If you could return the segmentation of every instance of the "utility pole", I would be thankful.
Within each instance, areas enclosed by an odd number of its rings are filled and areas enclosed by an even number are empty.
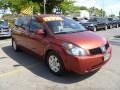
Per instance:
[[[44,14],[46,14],[46,0],[44,0]]]
[[[104,0],[103,1],[103,8],[102,13],[102,17],[104,17]]]

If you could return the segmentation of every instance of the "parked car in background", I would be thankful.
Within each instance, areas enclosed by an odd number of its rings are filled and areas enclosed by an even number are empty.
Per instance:
[[[120,19],[116,20],[118,24],[119,28],[120,26]]]
[[[13,31],[12,29],[12,46],[15,51],[17,51],[21,49],[32,54],[34,54],[38,56],[42,56],[44,58],[41,60],[45,60],[49,68],[53,73],[58,75],[64,73],[64,71],[71,71],[82,74],[92,72],[99,69],[110,60],[111,56],[111,50],[112,48],[108,41],[104,38],[100,36],[93,32],[87,30],[81,25],[77,22],[71,19],[67,18],[63,16],[53,15],[36,15],[38,16],[29,17],[26,19],[23,17],[16,19],[16,29],[15,27]]]
[[[84,18],[80,18],[82,19],[79,19],[79,23],[84,23],[88,22],[88,19]]]
[[[87,22],[83,22],[79,21],[80,25],[81,24],[86,28],[92,31],[97,31],[98,29],[102,29],[106,30],[107,28],[106,24],[103,22],[102,22],[101,18],[93,18],[89,19]]]
[[[109,22],[112,26],[110,28],[116,27],[117,29],[119,25],[119,24],[117,20],[119,20],[114,18],[108,17],[110,18],[107,18]]]
[[[108,20],[109,19],[105,17],[101,17],[100,20],[102,23],[105,23],[107,29],[111,29],[113,27],[113,23],[112,22]]]
[[[10,30],[9,25],[7,21],[1,20],[0,21],[0,37],[10,37],[11,35],[11,28]]]

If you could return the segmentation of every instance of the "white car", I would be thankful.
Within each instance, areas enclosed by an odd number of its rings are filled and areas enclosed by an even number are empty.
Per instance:
[[[0,37],[10,37],[11,35],[11,28],[10,30],[9,25],[7,21],[1,20],[0,23]]]

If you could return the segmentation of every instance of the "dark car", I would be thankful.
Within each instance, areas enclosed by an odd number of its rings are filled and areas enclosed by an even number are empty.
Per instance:
[[[120,19],[116,20],[116,23],[117,21],[119,28],[120,26]]]
[[[97,31],[99,29],[105,29],[106,31],[107,27],[106,24],[103,22],[101,18],[91,18],[93,19],[89,19],[87,22],[83,22],[79,21],[80,23],[81,24],[86,28],[92,31]]]
[[[119,26],[118,19],[114,18],[109,18],[111,17],[107,18],[109,22],[111,25],[111,27],[109,28],[116,27],[117,28]]]
[[[110,19],[104,17],[102,19],[101,17],[101,22],[105,23],[106,27],[107,28],[111,29],[113,26],[112,22],[108,20]]]
[[[13,31],[12,29],[12,46],[15,51],[21,49],[27,52],[27,50],[30,54],[34,54],[40,57],[41,56],[44,58],[40,60],[45,60],[50,70],[55,74],[63,74],[65,70],[69,71],[73,71],[77,73],[88,73],[99,69],[110,60],[111,56],[111,52],[112,48],[111,46],[106,39],[100,36],[93,32],[87,30],[81,25],[75,21],[70,19],[63,16],[53,15],[37,15],[37,16],[25,18],[26,17],[20,18],[18,18],[15,23],[16,25],[16,29],[15,27]]]

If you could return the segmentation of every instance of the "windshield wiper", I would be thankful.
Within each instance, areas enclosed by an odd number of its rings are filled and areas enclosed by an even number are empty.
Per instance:
[[[66,34],[70,32],[68,32],[57,32],[54,34]]]
[[[54,34],[63,34],[74,33],[87,31],[89,30],[77,30],[79,31],[75,31],[65,32],[57,32]]]
[[[78,30],[80,31],[75,31],[69,33],[75,33],[80,32],[89,31],[87,30]]]

